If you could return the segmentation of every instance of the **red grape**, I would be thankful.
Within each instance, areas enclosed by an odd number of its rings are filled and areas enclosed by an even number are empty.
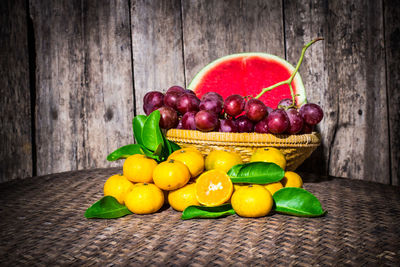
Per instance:
[[[177,105],[177,109],[181,114],[185,114],[186,112],[193,111],[198,111],[199,109],[200,100],[195,95],[187,93],[185,93],[178,98]]]
[[[184,129],[182,124],[182,120],[179,120],[178,124],[176,128],[179,129]]]
[[[281,109],[277,109],[273,111],[268,115],[267,120],[268,129],[271,133],[278,134],[285,132],[289,126],[289,119],[285,111]]]
[[[221,113],[222,109],[222,102],[217,99],[213,99],[209,98],[210,99],[205,99],[201,100],[199,107],[199,110],[207,110],[213,112],[218,115]]]
[[[185,93],[187,93],[191,94],[196,95],[195,92],[189,89],[185,89]]]
[[[282,99],[278,104],[278,108],[281,108],[285,109],[292,105],[293,102],[292,99],[288,98],[284,98],[286,99]]]
[[[252,98],[254,99],[250,99],[246,104],[245,108],[246,116],[251,120],[255,122],[262,120],[267,114],[267,109],[265,105],[261,100]]]
[[[219,127],[218,131],[221,132],[237,132],[238,130],[237,126],[236,121],[229,119],[222,119],[221,121],[220,119]]]
[[[188,112],[183,115],[181,120],[182,124],[182,129],[191,130],[196,130],[195,117],[195,116],[197,112],[193,111],[189,112]]]
[[[323,116],[323,112],[320,106],[316,104],[312,103],[310,103],[302,105],[299,112],[305,123],[309,124],[310,125],[315,125],[319,123],[322,120]]]
[[[223,104],[223,97],[219,94],[215,92],[208,92],[204,94],[201,98],[201,100],[212,99],[217,99],[221,101]]]
[[[306,123],[304,123],[303,126],[303,128],[301,132],[299,133],[304,134],[309,134],[313,132],[314,130],[315,125],[314,127],[314,125],[310,125]]]
[[[143,109],[146,115],[148,115],[155,110],[163,106],[164,102],[163,103],[164,96],[165,95],[160,92],[156,91],[153,91],[146,93],[143,99]]]
[[[196,128],[202,131],[213,131],[218,125],[219,119],[218,121],[218,117],[215,113],[205,110],[201,110],[203,111],[200,111],[196,114],[195,119]]]
[[[254,126],[253,122],[244,115],[242,115],[236,119],[236,123],[238,128],[238,132],[253,132]]]
[[[235,94],[227,97],[224,102],[224,112],[233,117],[235,117],[243,112],[246,103],[244,98],[241,96],[237,94]]]
[[[303,126],[303,120],[298,111],[296,110],[298,109],[290,108],[286,111],[289,121],[289,126],[287,130],[288,133],[291,134],[296,134],[300,132],[302,130]]]
[[[169,91],[171,92],[167,92],[164,97],[164,104],[171,107],[175,109],[177,109],[177,104],[179,97],[184,93],[175,91]]]
[[[164,129],[170,129],[176,127],[178,124],[178,115],[176,111],[172,108],[168,106],[164,106],[158,109],[159,110],[161,115],[160,122],[160,127]]]
[[[267,118],[269,117],[265,117],[265,118],[258,122],[256,124],[254,128],[254,131],[258,133],[269,133],[268,129]]]
[[[169,88],[166,92],[166,94],[173,92],[180,93],[182,94],[186,92],[185,89],[180,86],[173,86]]]

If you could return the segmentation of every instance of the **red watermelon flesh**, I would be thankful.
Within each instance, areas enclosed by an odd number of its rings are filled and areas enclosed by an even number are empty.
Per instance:
[[[243,96],[257,96],[263,89],[279,82],[287,80],[294,71],[294,67],[283,59],[276,56],[264,53],[241,53],[227,56],[216,60],[208,65],[199,72],[188,86],[188,88],[194,91],[199,98],[207,92],[216,92],[222,95],[224,99],[230,95],[235,94],[239,94]],[[265,93],[260,99],[269,107],[276,108],[280,100],[286,98],[291,98],[289,86],[285,84]],[[296,98],[297,105],[305,104],[305,90],[299,74],[297,73],[294,80],[292,82],[292,86],[295,94],[300,94]]]

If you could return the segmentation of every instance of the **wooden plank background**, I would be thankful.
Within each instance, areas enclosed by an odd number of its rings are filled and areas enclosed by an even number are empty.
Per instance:
[[[36,125],[37,175],[77,169],[94,168],[105,165],[105,157],[117,147],[133,142],[130,124],[134,113],[129,13],[128,1],[45,1],[30,1],[30,14],[34,23],[34,29],[36,56]],[[106,166],[117,166],[117,162]]]
[[[122,145],[132,142],[131,120],[134,115],[142,113],[142,97],[150,90],[165,90],[174,84],[186,86],[197,72],[210,61],[227,54],[250,51],[271,53],[285,58],[294,65],[297,61],[303,44],[316,37],[325,37],[324,41],[316,43],[308,50],[300,72],[307,90],[309,101],[318,103],[324,108],[325,118],[318,128],[323,137],[322,145],[301,167],[301,171],[400,185],[400,179],[400,90],[400,31],[399,26],[400,4],[395,0],[341,1],[235,0],[231,1],[191,0],[126,0],[100,1],[78,0],[65,1],[38,0],[16,1],[7,0],[0,3],[1,25],[0,107],[1,111],[0,134],[1,158],[0,181],[72,170],[113,166],[121,163],[108,163],[105,158],[107,154]]]
[[[5,0],[0,2],[0,95],[0,181],[8,180],[19,177],[31,176],[33,172],[32,148],[31,99],[29,72],[28,33],[27,7],[25,0]]]

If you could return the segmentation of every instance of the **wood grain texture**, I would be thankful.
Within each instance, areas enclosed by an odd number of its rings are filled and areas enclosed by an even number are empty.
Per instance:
[[[84,2],[84,34],[85,67],[84,72],[86,80],[86,86],[83,97],[85,110],[84,138],[79,155],[79,168],[91,168],[121,165],[121,162],[110,164],[106,161],[106,156],[113,151],[121,146],[133,143],[132,122],[134,115],[134,102],[131,57],[131,45],[129,13],[129,5],[127,0],[115,0],[89,1]]]
[[[133,142],[131,126],[131,120],[133,116],[133,99],[128,1],[31,1],[31,8],[36,37],[37,69],[36,77],[37,85],[36,118],[37,168],[38,174],[54,173],[63,171],[117,165],[106,162],[106,155],[120,146]]]
[[[81,118],[79,110],[83,105],[80,94],[84,83],[83,70],[83,64],[84,56],[81,48],[83,43],[83,30],[81,26],[81,1],[58,2],[48,1],[30,1],[31,16],[34,24],[37,61],[36,80],[36,115],[37,170],[38,175],[76,169],[78,168],[77,159],[77,150],[82,141],[82,124],[83,112]],[[64,14],[68,9],[68,15]]]
[[[198,71],[210,62],[218,58],[229,54],[243,52],[264,52],[278,55],[284,57],[285,53],[284,48],[283,20],[282,15],[282,5],[281,1],[260,1],[262,0],[246,1],[239,0],[231,1],[200,1],[190,0],[188,1],[182,1],[183,19],[183,29],[185,62],[186,84],[188,85]]]
[[[328,32],[326,36],[327,47],[329,56],[328,61],[328,90],[334,90],[337,98],[337,122],[332,139],[328,164],[328,170],[330,175],[381,182],[390,183],[388,144],[387,110],[386,103],[385,60],[383,42],[383,19],[381,2],[375,1],[364,1],[356,2],[343,0],[328,3]]]
[[[392,185],[400,185],[400,2],[395,0],[384,0],[385,37],[386,57],[386,66],[388,101],[389,126],[390,140],[389,146],[390,148]]]
[[[170,87],[174,85],[184,86],[184,73],[183,62],[182,39],[181,9],[179,0],[165,0],[155,1],[131,0],[131,21],[134,80],[136,107],[136,114],[144,114],[143,107],[143,98],[146,93],[150,91],[160,91],[164,92]]]
[[[300,72],[306,91],[308,102],[316,103],[322,106],[324,111],[324,119],[317,127],[317,131],[321,132],[322,140],[322,145],[301,165],[300,170],[305,171],[313,170],[312,172],[325,175],[327,174],[327,162],[329,158],[331,144],[337,120],[338,102],[336,95],[337,93],[329,87],[328,78],[329,54],[325,40],[315,43],[307,50],[299,72]],[[328,32],[328,23],[327,19],[328,11],[327,1],[314,1],[284,1],[285,32],[287,52],[287,60],[294,65],[296,64],[299,59],[303,45],[318,37],[325,37]]]
[[[0,138],[0,182],[11,180],[17,178],[32,176],[32,152],[31,119],[31,105],[29,81],[29,63],[27,33],[27,10],[26,1],[16,0],[7,0],[5,1],[0,1],[0,35],[1,39],[0,44]]]

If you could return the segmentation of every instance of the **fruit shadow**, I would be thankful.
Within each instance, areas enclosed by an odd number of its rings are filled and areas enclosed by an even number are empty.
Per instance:
[[[171,207],[166,201],[161,208],[156,212],[159,213],[160,213],[166,210],[167,210]]]
[[[315,183],[327,181],[334,179],[328,175],[328,168],[327,164],[328,160],[325,154],[324,145],[322,142],[321,144],[298,168],[296,172],[300,173],[304,183]]]

